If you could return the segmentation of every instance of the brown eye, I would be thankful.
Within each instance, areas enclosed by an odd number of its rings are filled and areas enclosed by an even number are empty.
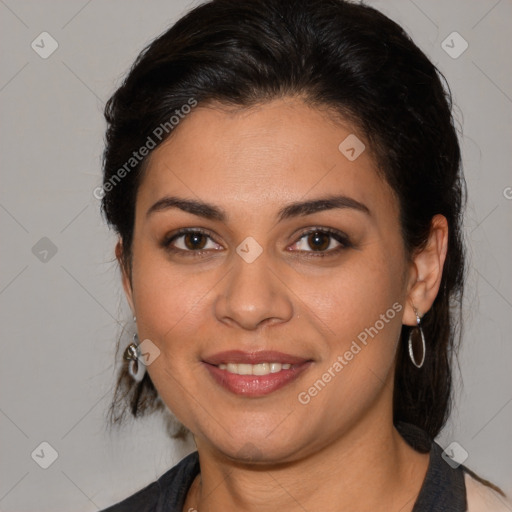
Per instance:
[[[302,234],[298,241],[292,247],[294,250],[309,256],[333,256],[341,251],[353,247],[347,235],[339,231],[328,228],[314,228]]]
[[[190,229],[186,228],[178,231],[169,237],[167,237],[162,241],[162,245],[166,250],[183,255],[202,255],[208,252],[222,250],[222,246],[214,242],[209,233],[196,229]]]
[[[308,243],[311,248],[315,251],[323,251],[329,247],[331,239],[331,236],[325,233],[319,231],[312,233],[308,236]]]
[[[205,246],[207,241],[207,237],[201,233],[188,233],[183,236],[183,240],[185,245],[187,249],[192,250],[202,250]]]

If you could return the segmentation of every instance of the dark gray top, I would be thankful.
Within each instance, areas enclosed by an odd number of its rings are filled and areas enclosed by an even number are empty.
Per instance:
[[[405,423],[399,423],[395,426],[404,439],[416,450],[423,453],[430,452],[430,461],[424,481],[412,512],[465,512],[467,508],[464,478],[465,467],[461,465],[454,468],[442,459],[443,449],[429,437],[427,433],[415,426]],[[198,452],[196,451],[186,457],[154,482],[123,501],[104,510],[101,512],[182,512],[187,493],[194,479],[200,471]]]

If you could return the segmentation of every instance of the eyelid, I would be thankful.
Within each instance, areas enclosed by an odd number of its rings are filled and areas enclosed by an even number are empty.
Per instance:
[[[211,232],[203,228],[181,228],[170,234],[165,236],[160,245],[165,249],[174,252],[178,252],[184,254],[196,255],[200,255],[205,252],[210,252],[212,249],[203,249],[194,251],[190,250],[186,250],[173,247],[171,244],[173,241],[185,235],[192,233],[198,233],[203,235],[207,237],[211,240],[218,245],[222,245],[217,242]]]
[[[341,231],[333,228],[314,226],[316,227],[308,228],[302,232],[296,241],[291,245],[294,245],[305,237],[315,233],[320,233],[325,234],[337,241],[340,245],[336,248],[325,251],[306,251],[302,250],[297,252],[307,253],[316,256],[325,256],[335,254],[341,250],[354,247],[348,235]]]
[[[163,243],[168,243],[174,239],[182,235],[192,233],[199,233],[211,237],[212,233],[206,229],[202,228],[180,228],[167,235],[166,234],[163,240]]]

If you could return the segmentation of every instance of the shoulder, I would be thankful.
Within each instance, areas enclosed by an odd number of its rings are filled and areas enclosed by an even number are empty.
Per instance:
[[[103,510],[101,512],[169,512],[175,510],[182,505],[189,487],[195,477],[199,471],[199,460],[197,450],[183,459],[176,465],[165,473],[159,479],[145,487],[126,499]]]
[[[474,478],[469,472],[465,472],[464,479],[466,488],[467,506],[468,504],[467,512],[509,512],[512,508],[512,502],[508,497],[506,498],[501,495],[496,491]]]
[[[157,510],[156,508],[160,493],[160,487],[157,480],[121,502],[120,502],[100,511],[103,512],[133,512],[137,511],[144,512],[153,512]]]

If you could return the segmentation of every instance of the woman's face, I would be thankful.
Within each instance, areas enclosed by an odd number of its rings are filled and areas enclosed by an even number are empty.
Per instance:
[[[397,201],[388,185],[379,176],[369,148],[363,149],[363,137],[348,123],[343,124],[291,97],[237,112],[198,106],[180,124],[171,138],[154,151],[137,195],[131,285],[125,276],[124,283],[137,320],[140,340],[149,340],[160,352],[147,368],[163,401],[194,435],[198,446],[229,456],[271,461],[295,460],[329,445],[357,426],[377,424],[391,414],[394,361],[410,274],[400,230]],[[281,354],[259,354],[267,350]],[[190,234],[177,233],[186,228]]]

